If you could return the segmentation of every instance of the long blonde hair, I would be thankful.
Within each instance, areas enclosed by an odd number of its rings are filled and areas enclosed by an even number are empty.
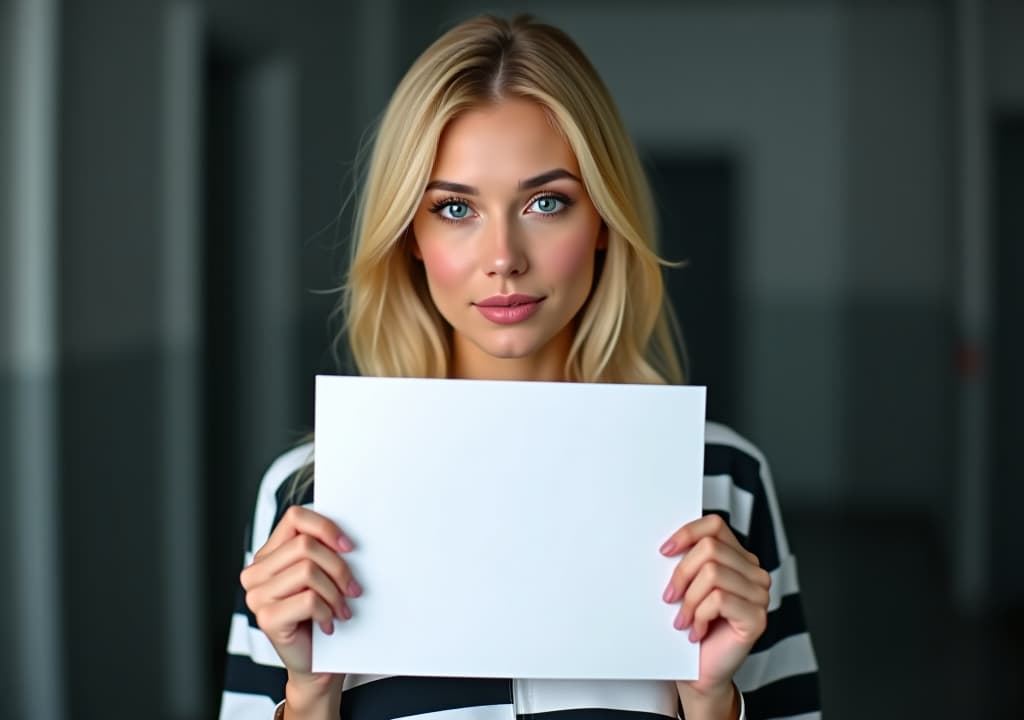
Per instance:
[[[411,222],[429,179],[442,130],[460,113],[510,97],[527,98],[544,106],[577,157],[586,189],[608,229],[608,242],[591,295],[577,319],[577,331],[565,367],[566,380],[587,382],[682,383],[675,324],[665,296],[660,260],[656,253],[656,222],[650,190],[635,150],[610,95],[587,58],[564,32],[524,16],[510,21],[484,15],[459,24],[434,42],[414,63],[393,94],[379,126],[357,212],[352,259],[341,302],[349,346],[359,373],[372,376],[448,377],[451,360],[450,329],[431,301],[422,265],[410,251]]]

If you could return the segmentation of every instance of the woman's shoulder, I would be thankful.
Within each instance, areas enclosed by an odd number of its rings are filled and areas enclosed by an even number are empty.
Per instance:
[[[744,456],[758,463],[766,464],[765,456],[756,445],[731,427],[721,423],[709,420],[705,424],[705,446],[724,448],[729,453],[738,457]]]
[[[726,425],[710,421],[706,422],[703,495],[704,510],[721,514],[739,535],[742,543],[757,553],[767,567],[775,567],[790,553],[776,492],[768,462],[760,449],[745,437]]]
[[[758,446],[730,427],[717,422],[707,421],[705,427],[705,440],[704,475],[731,475],[738,484],[771,487],[772,481],[768,461]]]
[[[262,479],[264,484],[278,487],[313,460],[314,443],[310,441],[294,447],[284,452],[271,462]]]

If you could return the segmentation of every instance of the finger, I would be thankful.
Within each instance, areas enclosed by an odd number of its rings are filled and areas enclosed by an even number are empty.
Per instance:
[[[709,514],[684,525],[671,536],[661,547],[662,554],[668,556],[678,555],[693,546],[705,537],[714,537],[736,548],[739,552],[749,555],[753,562],[760,564],[755,555],[747,551],[738,540],[725,520],[717,514]]]
[[[266,542],[255,555],[253,559],[260,559],[300,533],[310,535],[320,540],[324,545],[346,552],[353,550],[353,544],[337,525],[322,515],[306,508],[295,505],[289,507]]]
[[[306,534],[299,534],[253,563],[242,571],[240,578],[243,587],[247,590],[265,583],[271,578],[291,566],[305,559],[309,559],[316,563],[335,583],[341,592],[351,597],[357,597],[362,591],[360,586],[354,579],[348,566],[336,551],[322,544],[318,539]]]
[[[330,606],[314,590],[306,590],[265,606],[256,615],[257,624],[271,640],[287,642],[291,640],[300,624],[310,620],[318,624],[326,634],[333,634],[334,615]]]
[[[674,625],[679,630],[689,627],[696,608],[715,590],[722,590],[742,598],[755,605],[767,607],[769,597],[767,588],[753,582],[749,578],[730,567],[711,561],[704,564],[686,590],[681,607],[676,617]]]
[[[705,537],[690,550],[677,565],[663,595],[665,602],[674,602],[683,596],[691,582],[705,563],[712,562],[731,568],[743,575],[752,582],[766,588],[770,585],[770,575],[750,560],[749,554],[715,537]]]
[[[693,622],[689,637],[692,642],[698,642],[704,639],[711,624],[720,618],[726,620],[750,647],[764,631],[767,621],[766,609],[743,598],[721,589],[715,589],[698,605],[695,611]]]
[[[674,555],[683,552],[694,545],[705,537],[715,537],[735,547],[739,552],[749,554],[752,559],[756,561],[756,556],[746,550],[736,537],[730,526],[719,514],[708,514],[683,526],[672,535],[662,548],[663,554],[668,555]]]
[[[345,604],[343,594],[332,579],[327,576],[317,564],[307,558],[297,562],[247,593],[246,601],[255,614],[262,607],[276,603],[295,595],[300,595],[312,589],[332,610],[332,614],[340,618],[345,616]]]

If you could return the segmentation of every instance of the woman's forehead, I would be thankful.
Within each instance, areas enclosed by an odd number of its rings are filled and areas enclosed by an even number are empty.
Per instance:
[[[538,103],[526,99],[514,98],[466,111],[452,120],[441,135],[431,178],[481,183],[488,179],[498,183],[515,183],[559,166],[578,176],[579,168],[575,155],[561,132],[554,126],[546,109]]]

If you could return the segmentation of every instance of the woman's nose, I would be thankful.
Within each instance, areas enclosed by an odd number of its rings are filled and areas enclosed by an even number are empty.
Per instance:
[[[508,277],[521,275],[527,271],[529,264],[520,233],[515,227],[512,221],[501,220],[490,224],[485,230],[481,242],[481,266],[485,273],[491,276]]]

